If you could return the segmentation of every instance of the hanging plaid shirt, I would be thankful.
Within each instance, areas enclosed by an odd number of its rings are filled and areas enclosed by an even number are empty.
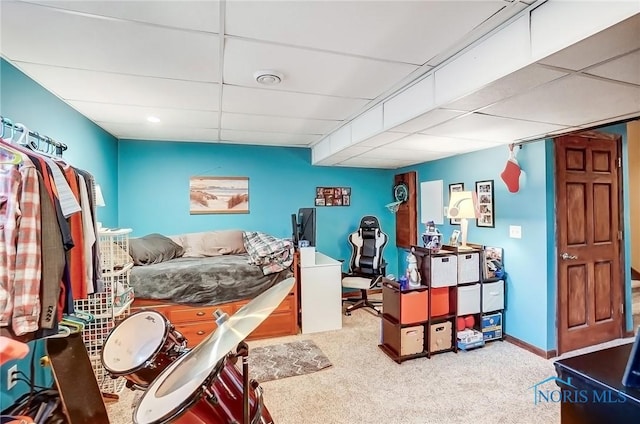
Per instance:
[[[0,326],[12,325],[15,335],[21,335],[38,330],[40,307],[39,295],[41,276],[40,203],[37,170],[29,159],[23,155],[23,161],[18,169],[14,166],[0,166],[0,243]]]

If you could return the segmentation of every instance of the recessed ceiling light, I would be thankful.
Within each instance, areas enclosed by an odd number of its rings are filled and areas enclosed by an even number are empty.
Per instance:
[[[161,121],[158,117],[154,116],[148,116],[147,119],[148,122],[155,123],[160,123]]]
[[[279,72],[272,70],[259,70],[254,73],[254,78],[259,84],[266,85],[276,85],[280,83],[283,78],[283,74]]]

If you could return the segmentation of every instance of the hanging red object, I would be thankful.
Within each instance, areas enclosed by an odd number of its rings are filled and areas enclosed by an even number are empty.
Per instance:
[[[509,147],[510,152],[507,162],[503,171],[500,175],[502,179],[506,185],[509,192],[514,193],[518,193],[520,186],[520,177],[522,172],[520,167],[516,159],[516,155],[514,150],[514,146],[512,143]]]

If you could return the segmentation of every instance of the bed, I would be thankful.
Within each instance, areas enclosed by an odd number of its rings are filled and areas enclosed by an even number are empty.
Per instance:
[[[130,274],[130,283],[136,293],[131,312],[143,309],[153,309],[163,314],[175,328],[187,338],[190,346],[195,346],[216,328],[213,313],[219,309],[231,315],[253,298],[288,277],[297,277],[294,272],[297,268],[293,247],[288,241],[275,238],[263,233],[234,230],[221,231],[194,233],[168,237],[156,234],[130,240],[130,252],[134,265]],[[298,334],[298,289],[296,283],[291,292],[272,314],[250,335],[249,339],[264,338]]]

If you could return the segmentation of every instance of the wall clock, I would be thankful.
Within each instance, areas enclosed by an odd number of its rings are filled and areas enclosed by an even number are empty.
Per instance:
[[[395,200],[399,202],[406,202],[409,196],[409,192],[407,184],[403,183],[399,183],[394,186],[393,191]]]

